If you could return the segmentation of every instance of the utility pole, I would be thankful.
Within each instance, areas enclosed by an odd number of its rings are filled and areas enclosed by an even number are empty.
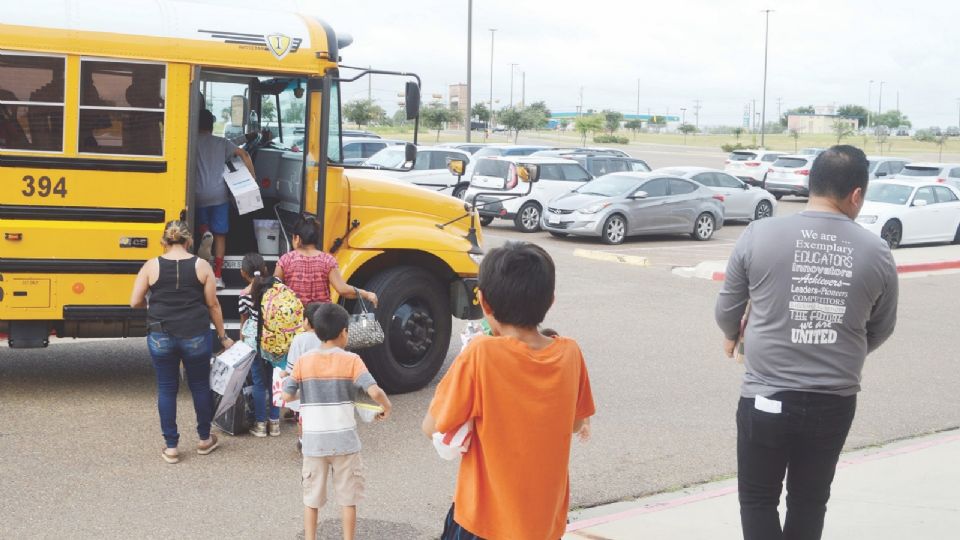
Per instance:
[[[960,98],[957,98],[958,106],[958,128],[960,128]],[[899,115],[899,111],[898,109],[898,113]]]
[[[493,87],[493,73],[494,51],[495,33],[498,29],[492,28],[489,30],[491,34],[491,46],[490,69],[490,93],[489,97],[490,109],[488,125],[488,132],[492,133],[493,128],[495,124],[493,123],[494,119]]]
[[[682,116],[681,125],[680,127],[683,132],[684,138],[684,144],[686,144],[686,138],[687,132],[685,126],[686,126],[685,121],[685,113],[687,109],[685,108],[680,108],[681,114]]]
[[[371,74],[367,76],[368,82],[368,102],[372,102],[372,74]],[[372,69],[372,66],[368,65],[368,69]]]
[[[694,99],[695,105],[694,109],[695,119],[695,126],[699,132],[699,112],[701,108],[701,104],[700,106],[701,101],[700,99],[696,99],[695,101]]]
[[[641,80],[639,77],[637,80],[637,104],[636,113],[639,118],[640,112],[640,94]]]
[[[753,98],[751,108],[751,127],[752,125],[751,132],[756,134],[756,100]]]
[[[767,9],[762,11],[764,11],[766,20],[765,29],[764,67],[762,104],[761,123],[761,137],[760,146],[764,147],[765,125],[765,116],[766,98],[767,78],[768,56],[769,19],[769,14],[774,10]]]
[[[877,113],[879,117],[882,113],[882,94],[883,86],[885,82],[881,80],[879,83],[878,106],[878,107]]]
[[[578,118],[582,115],[583,111],[583,91],[584,87],[580,85],[579,94],[578,116]]]
[[[782,117],[781,109],[782,101],[782,97],[778,97],[777,100],[777,111],[778,113],[777,116],[779,122]]]
[[[873,80],[868,80],[868,94],[867,111],[868,111],[867,118],[867,127],[869,130],[870,124],[870,110],[872,106],[872,88]]]
[[[523,70],[522,75],[521,101],[520,104],[521,104],[521,108],[525,108],[525,70],[524,72]]]
[[[466,93],[465,100],[467,105],[466,132],[466,142],[471,142],[472,118],[472,101],[471,99],[472,85],[472,8],[473,0],[468,0],[467,35],[467,64]]]
[[[511,109],[513,106],[513,101],[514,79],[514,69],[518,64],[514,63],[510,63],[511,68],[510,75],[510,98],[509,102]]]

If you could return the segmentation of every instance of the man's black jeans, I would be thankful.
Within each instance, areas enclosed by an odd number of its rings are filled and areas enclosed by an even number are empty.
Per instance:
[[[754,399],[740,398],[737,414],[738,440],[738,481],[742,529],[745,540],[797,540],[820,539],[831,486],[839,456],[855,415],[856,395],[840,396],[803,392],[781,392],[768,397],[782,403],[781,412],[777,414],[756,409]],[[785,474],[787,478],[786,517],[782,528],[777,510]]]

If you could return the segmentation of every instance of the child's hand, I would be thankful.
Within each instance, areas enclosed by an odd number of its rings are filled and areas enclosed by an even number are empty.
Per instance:
[[[390,416],[392,409],[392,405],[388,404],[389,405],[383,406],[383,412],[377,415],[376,419],[380,421],[386,420]]]
[[[585,422],[578,433],[578,437],[581,443],[586,443],[590,440],[591,436],[591,427],[589,422]]]

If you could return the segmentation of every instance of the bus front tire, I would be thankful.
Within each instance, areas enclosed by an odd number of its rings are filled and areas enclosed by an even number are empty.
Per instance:
[[[449,301],[445,287],[427,271],[413,266],[403,266],[388,270],[374,276],[364,287],[377,294],[379,301],[376,316],[384,331],[385,339],[382,345],[359,351],[367,367],[379,385],[388,393],[403,393],[418,390],[429,384],[440,370],[448,352],[452,325]],[[359,312],[359,305],[353,311]]]

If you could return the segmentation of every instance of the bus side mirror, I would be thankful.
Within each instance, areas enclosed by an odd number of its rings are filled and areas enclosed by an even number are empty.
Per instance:
[[[404,168],[408,167],[411,169],[413,168],[416,162],[417,152],[417,146],[409,142],[404,144]]]
[[[420,88],[416,82],[410,81],[406,83],[405,94],[405,108],[407,120],[415,120],[419,115],[420,105],[421,101],[420,92]]]
[[[529,183],[535,183],[539,181],[539,176],[540,172],[538,166],[534,164],[519,164],[518,169],[518,176],[521,181]]]
[[[247,115],[247,101],[245,97],[241,95],[235,95],[231,97],[230,122],[235,126],[244,126]]]
[[[449,172],[455,176],[460,177],[464,174],[465,168],[465,161],[458,159],[448,158],[447,163],[447,167]]]

